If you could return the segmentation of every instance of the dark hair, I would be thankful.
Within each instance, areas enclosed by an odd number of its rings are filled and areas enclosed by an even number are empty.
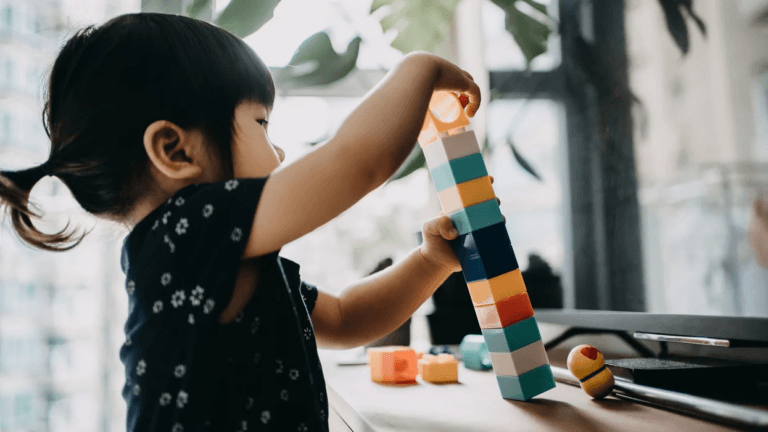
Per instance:
[[[214,25],[182,16],[152,13],[139,13],[119,16],[100,26],[89,26],[78,31],[65,43],[53,65],[43,110],[43,124],[52,144],[48,161],[40,166],[16,172],[2,172],[0,179],[0,197],[7,205],[15,232],[25,241],[38,248],[57,251],[71,249],[85,236],[67,228],[55,234],[43,234],[32,223],[32,219],[41,217],[29,207],[29,193],[36,182],[46,175],[55,175],[65,183],[83,209],[93,214],[120,218],[130,210],[141,190],[140,180],[148,167],[148,157],[142,143],[145,130],[154,121],[167,120],[184,129],[196,129],[202,132],[228,172],[232,175],[231,146],[235,108],[243,101],[259,102],[271,108],[275,97],[275,88],[268,69],[252,49],[239,38]]]

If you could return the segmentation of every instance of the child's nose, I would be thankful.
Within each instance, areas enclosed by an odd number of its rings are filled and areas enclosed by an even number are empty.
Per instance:
[[[274,145],[274,147],[276,150],[279,157],[280,162],[283,162],[285,158],[285,153],[281,147]]]

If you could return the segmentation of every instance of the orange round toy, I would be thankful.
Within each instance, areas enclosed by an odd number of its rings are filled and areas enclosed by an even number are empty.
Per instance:
[[[567,359],[567,366],[570,371],[580,382],[582,389],[592,397],[597,399],[606,397],[611,394],[613,387],[615,383],[613,375],[605,365],[604,358],[602,354],[595,348],[589,345],[579,345],[571,350]]]

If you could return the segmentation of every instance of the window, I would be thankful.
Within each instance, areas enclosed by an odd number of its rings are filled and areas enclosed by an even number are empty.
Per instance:
[[[0,90],[11,90],[13,87],[13,73],[14,65],[12,59],[7,52],[2,52],[4,53],[0,53]]]
[[[565,249],[565,227],[564,212],[568,204],[562,200],[567,182],[562,173],[565,140],[561,135],[564,119],[563,110],[559,103],[548,100],[527,100],[499,99],[489,103],[487,127],[490,153],[486,158],[489,172],[495,176],[494,190],[501,201],[502,212],[507,218],[507,228],[521,269],[528,268],[528,257],[532,254],[540,256],[558,273],[562,272]],[[515,148],[534,168],[541,180],[537,179],[522,168],[517,162],[509,144],[511,140]]]
[[[768,69],[764,69],[761,73],[758,74],[753,85],[753,104],[755,115],[755,149],[756,155],[762,159],[768,159]]]
[[[17,427],[26,428],[32,426],[35,421],[33,402],[33,395],[29,394],[17,394],[14,401],[14,412],[15,422]]]
[[[6,147],[11,145],[13,141],[12,126],[12,114],[8,112],[0,111],[0,148]]]
[[[13,26],[13,13],[14,11],[12,6],[6,6],[4,9],[4,21],[5,27],[11,29]]]

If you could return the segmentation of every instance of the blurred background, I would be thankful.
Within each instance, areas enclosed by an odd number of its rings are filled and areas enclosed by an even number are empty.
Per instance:
[[[755,215],[754,202],[768,194],[768,0],[695,0],[692,10],[677,0],[375,0],[272,0],[249,12],[267,18],[244,26],[230,20],[248,0],[0,0],[0,169],[24,168],[46,160],[49,146],[40,118],[46,79],[59,48],[76,29],[126,13],[147,10],[181,13],[212,21],[244,38],[271,68],[280,88],[269,127],[271,139],[286,151],[289,164],[328,140],[365,94],[407,51],[429,50],[454,61],[473,74],[485,94],[484,105],[474,121],[516,253],[535,306],[737,316],[768,316],[768,270],[760,266],[750,234],[767,243],[768,220]],[[0,238],[0,431],[117,431],[125,429],[125,404],[120,395],[125,373],[118,357],[128,305],[118,259],[124,229],[99,222],[84,213],[57,179],[45,178],[31,194],[45,212],[45,223],[51,230],[69,220],[94,230],[78,248],[63,254],[39,252],[20,244],[5,221]],[[284,248],[283,255],[302,264],[302,278],[336,294],[389,259],[398,260],[419,244],[420,225],[441,210],[422,157],[416,151],[396,177],[332,222]],[[431,300],[416,315],[422,320],[436,308]]]

